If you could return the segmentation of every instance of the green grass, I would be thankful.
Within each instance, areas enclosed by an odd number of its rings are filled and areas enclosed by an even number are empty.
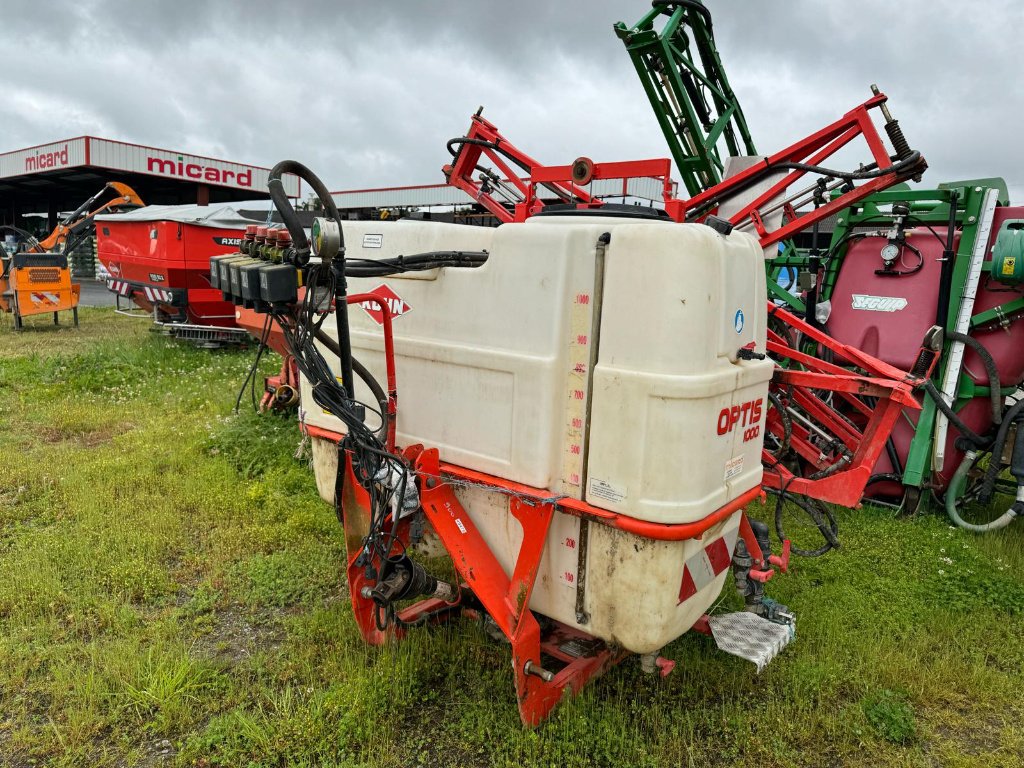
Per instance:
[[[953,529],[938,515],[905,522],[871,507],[839,513],[842,549],[818,560],[797,560],[790,575],[772,581],[770,593],[799,614],[798,639],[758,677],[747,663],[719,653],[704,636],[684,636],[665,651],[679,666],[667,680],[646,678],[632,659],[603,676],[534,731],[519,726],[507,650],[468,621],[416,631],[403,643],[367,649],[358,636],[343,586],[342,541],[333,511],[318,499],[310,469],[294,458],[299,437],[292,419],[230,414],[252,353],[198,351],[149,333],[144,323],[100,310],[83,310],[81,329],[33,327],[18,335],[0,323],[0,425],[5,461],[0,462],[0,766],[322,766],[809,766],[1016,766],[1024,764],[1024,671],[1024,523],[981,539]]]

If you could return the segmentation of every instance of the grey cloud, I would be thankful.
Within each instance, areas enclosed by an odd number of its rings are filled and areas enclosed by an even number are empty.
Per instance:
[[[5,38],[32,55],[9,55],[7,75],[0,87],[0,116],[5,126],[5,150],[86,132],[263,165],[291,156],[313,166],[334,189],[440,182],[446,139],[462,132],[479,104],[513,141],[545,163],[567,162],[582,153],[600,160],[666,156],[666,148],[628,58],[611,29],[615,21],[635,22],[651,5],[645,0],[495,2],[491,0],[440,2],[181,2],[78,2],[57,15],[43,3],[5,2]],[[774,151],[833,120],[869,95],[868,84],[879,82],[910,139],[932,163],[925,181],[1001,174],[1024,197],[1024,164],[1014,142],[1024,111],[1024,93],[1018,79],[1022,61],[1012,32],[1024,23],[1024,5],[1014,2],[850,2],[710,0],[722,59],[762,152]]]

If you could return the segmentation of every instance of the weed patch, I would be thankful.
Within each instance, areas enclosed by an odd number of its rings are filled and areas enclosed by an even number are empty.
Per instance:
[[[862,702],[863,712],[871,726],[885,739],[896,744],[907,744],[915,739],[917,731],[913,709],[905,699],[887,688],[866,696]]]

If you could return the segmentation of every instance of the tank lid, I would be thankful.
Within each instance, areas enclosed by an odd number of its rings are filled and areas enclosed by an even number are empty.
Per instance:
[[[579,216],[653,219],[667,221],[672,221],[667,213],[662,209],[645,206],[640,206],[618,203],[606,203],[600,206],[591,208],[581,208],[572,203],[568,204],[553,204],[547,205],[534,216]]]

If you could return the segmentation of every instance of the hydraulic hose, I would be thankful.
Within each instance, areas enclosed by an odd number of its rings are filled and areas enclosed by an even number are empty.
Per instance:
[[[914,150],[907,157],[886,168],[865,168],[861,170],[848,172],[833,170],[817,165],[793,161],[784,161],[766,165],[765,170],[785,169],[800,170],[849,181],[875,178],[892,173],[898,173],[917,164],[921,157],[921,152]]]
[[[532,169],[527,164],[507,151],[497,142],[467,137],[457,137],[448,141],[446,146],[450,154],[454,157],[458,157],[462,145],[470,144],[480,146],[494,150],[498,152],[523,170],[528,172]],[[455,149],[456,145],[459,149]]]
[[[811,164],[793,161],[782,161],[770,164],[766,162],[760,167],[758,172],[743,182],[729,188],[724,194],[706,202],[700,209],[694,212],[694,218],[698,218],[727,200],[744,191],[751,186],[760,182],[766,174],[779,169],[800,170],[806,172],[848,181],[870,179],[893,173],[904,176],[905,172],[911,171],[922,159],[921,153],[915,150],[905,158],[900,160],[885,168],[880,168],[874,163],[856,171],[838,171]]]
[[[386,438],[389,426],[388,397],[383,388],[367,369],[353,356],[352,361],[354,373],[366,384],[378,404],[382,422],[381,426],[376,433],[379,439],[383,442]],[[314,333],[316,340],[325,346],[333,355],[340,356],[340,351],[337,342],[321,329],[316,329]]]
[[[269,193],[290,234],[300,262],[297,266],[304,266],[309,260],[309,244],[297,215],[285,191],[281,177],[286,173],[294,174],[308,183],[322,204],[328,216],[338,223],[340,247],[330,266],[335,278],[335,289],[334,296],[342,385],[350,398],[354,396],[354,385],[350,334],[347,307],[347,282],[345,276],[345,246],[340,214],[333,198],[326,186],[310,169],[296,161],[286,160],[278,163],[271,170],[268,181]]]
[[[948,339],[962,343],[974,350],[982,361],[988,375],[993,424],[999,425],[1002,420],[1002,404],[1001,385],[997,366],[990,352],[974,337],[954,331],[948,331],[944,334]]]
[[[931,380],[927,380],[924,385],[925,390],[935,403],[938,408],[962,435],[977,448],[986,448],[990,442],[987,438],[980,436],[964,423],[945,400],[942,394]]]
[[[962,491],[966,489],[967,475],[977,459],[978,453],[972,450],[968,450],[952,478],[945,496],[945,505],[948,516],[953,523],[964,530],[976,533],[984,533],[1001,529],[1007,526],[1018,516],[1024,513],[1024,502],[1016,501],[1005,513],[995,520],[984,524],[975,524],[969,523],[962,518],[956,508],[956,500]],[[993,464],[998,467],[1000,462],[994,460]]]
[[[994,492],[995,485],[1002,463],[995,457],[1001,457],[1009,432],[1010,427],[1024,408],[1024,398],[1013,404],[1002,416],[1002,422],[990,449],[993,456],[985,473],[979,498],[982,503],[988,503],[991,499]],[[1024,429],[1024,424],[1019,424],[1018,429]]]

